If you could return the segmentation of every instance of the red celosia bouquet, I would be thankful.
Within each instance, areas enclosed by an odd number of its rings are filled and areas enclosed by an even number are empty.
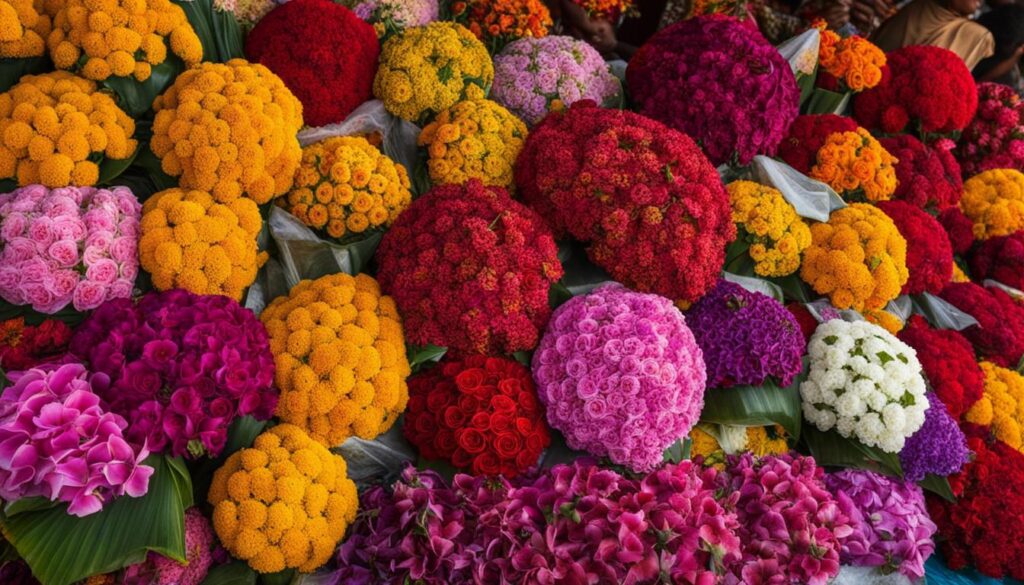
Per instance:
[[[950,207],[940,212],[937,218],[946,232],[952,247],[954,254],[965,254],[974,242],[973,225],[972,220],[965,215],[959,207]]]
[[[869,129],[893,134],[913,130],[924,134],[949,133],[964,129],[974,116],[978,101],[974,80],[961,58],[951,51],[939,47],[914,45],[895,50],[887,54],[888,70],[879,85],[856,96],[854,103],[854,115],[859,124]]]
[[[951,283],[941,292],[941,297],[962,311],[971,315],[978,321],[978,325],[971,326],[963,331],[963,335],[973,344],[978,355],[998,365],[1009,368],[1016,368],[1024,352],[1024,307],[1016,302],[1003,290],[996,288],[986,288],[973,283]]]
[[[1024,103],[1014,88],[998,83],[987,82],[978,84],[978,113],[964,131],[959,141],[957,152],[965,175],[969,177],[986,170],[995,169],[1011,169],[1024,170]]]
[[[303,119],[312,127],[343,121],[355,108],[371,98],[373,81],[377,68],[380,45],[374,28],[343,6],[329,0],[293,0],[277,7],[260,20],[246,38],[245,55],[251,61],[263,64],[280,77],[303,105]]]
[[[484,186],[475,179],[463,185],[440,185],[415,201],[403,212],[383,238],[376,256],[379,266],[378,279],[383,289],[395,299],[404,321],[408,342],[446,346],[461,353],[494,354],[533,349],[539,341],[539,333],[549,319],[548,290],[563,274],[553,236],[537,214],[511,198],[503,188]]]
[[[954,142],[947,140],[940,140],[928,147],[909,133],[880,139],[881,145],[898,160],[896,167],[898,183],[893,199],[906,201],[923,209],[940,211],[958,204],[963,190],[960,166],[951,152]]]
[[[958,331],[932,328],[922,316],[915,315],[910,318],[898,337],[916,350],[924,374],[931,387],[946,407],[952,416],[958,419],[966,413],[975,402],[981,398],[985,380],[984,375],[975,358],[974,351],[970,343]]]
[[[717,280],[723,264],[725,246],[735,238],[728,197],[715,170],[690,138],[659,123],[632,112],[597,108],[592,102],[577,102],[567,111],[550,115],[530,133],[516,164],[515,176],[522,198],[550,223],[558,235],[566,233],[587,244],[589,257],[609,272],[614,279],[638,291],[653,292],[672,299],[692,301],[704,294]]]
[[[976,248],[971,251],[969,262],[971,272],[976,280],[990,279],[1019,290],[1024,290],[1024,231],[1019,231],[1007,236],[997,236],[984,241]]]
[[[790,127],[788,134],[778,147],[778,156],[789,165],[802,173],[807,174],[817,162],[817,153],[825,143],[827,137],[833,133],[857,131],[858,125],[851,118],[830,114],[800,115]]]
[[[61,362],[66,353],[72,330],[62,321],[48,319],[35,326],[27,325],[22,317],[0,322],[0,368],[5,371],[27,370],[45,363]]]
[[[463,360],[443,359],[437,366],[409,378],[410,399],[403,429],[405,435],[424,458],[450,461],[456,468],[468,470],[475,475],[501,475],[511,477],[521,474],[536,464],[542,451],[550,444],[550,436],[529,369],[517,362],[506,358],[470,356]]]
[[[951,244],[942,226],[935,218],[919,208],[905,201],[883,201],[875,204],[892,219],[900,233],[907,242],[907,253],[906,262],[910,277],[902,290],[903,294],[940,293],[952,277],[953,263]]]

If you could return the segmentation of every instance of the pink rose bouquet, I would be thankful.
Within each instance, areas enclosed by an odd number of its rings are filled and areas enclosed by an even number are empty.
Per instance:
[[[999,83],[985,82],[978,84],[978,108],[974,118],[964,130],[960,138],[956,153],[959,159],[964,175],[969,177],[989,169],[1011,169],[1024,170],[1024,103],[1013,88]]]
[[[649,471],[661,462],[664,450],[676,440],[685,436],[696,422],[703,405],[706,373],[701,351],[683,316],[668,299],[655,295],[632,292],[618,284],[608,284],[586,295],[574,297],[557,309],[533,358],[533,370],[539,397],[546,404],[548,424],[564,433],[569,447],[585,450],[597,456],[607,456],[615,463],[640,471]]]
[[[127,442],[124,434],[129,424],[124,418],[107,410],[91,386],[100,376],[89,376],[84,365],[73,363],[55,367],[7,373],[13,383],[0,396],[0,498],[7,501],[36,496],[68,503],[68,514],[82,517],[100,511],[107,502],[118,496],[140,497],[146,493],[153,468],[140,463],[149,455],[146,447],[136,448]]]
[[[15,305],[29,305],[40,313],[53,314],[70,304],[79,312],[94,309],[106,300],[130,297],[139,266],[137,247],[141,206],[128,187],[116,187],[110,190],[87,187],[64,187],[50,190],[40,185],[30,185],[0,196],[0,298]]]

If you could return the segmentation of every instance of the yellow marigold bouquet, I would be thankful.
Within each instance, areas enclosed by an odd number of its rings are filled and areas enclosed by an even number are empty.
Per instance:
[[[863,128],[858,127],[854,132],[836,132],[829,135],[816,155],[816,163],[808,174],[813,178],[826,183],[847,200],[866,200],[871,202],[889,200],[897,187],[895,165],[898,160],[882,147],[880,143]]]
[[[51,19],[31,0],[0,0],[0,59],[37,57],[44,54],[46,47],[46,38],[49,34],[51,29]]]
[[[727,185],[732,211],[732,220],[740,230],[735,245],[745,248],[753,261],[755,273],[760,276],[779,277],[791,274],[799,268],[802,254],[812,242],[810,228],[776,189],[749,181],[736,181]]]
[[[277,203],[308,226],[326,233],[330,238],[345,239],[388,226],[411,202],[410,182],[405,168],[382,153],[365,138],[352,136],[329,138],[303,148],[301,164],[296,174],[294,187],[286,197],[278,199]]]
[[[134,153],[138,143],[132,137],[135,130],[135,122],[118,107],[109,95],[97,91],[95,83],[66,72],[61,71],[35,76],[26,76],[7,92],[0,95],[0,179],[15,178],[20,186],[39,183],[51,188],[70,186],[94,186],[99,178],[99,163],[104,159],[126,159]]]
[[[494,78],[493,64],[486,48],[471,32],[461,25],[450,22],[433,22],[425,26],[409,28],[387,40],[382,47],[379,67],[374,81],[373,92],[389,112],[403,119],[421,122],[465,99],[477,99],[486,97]]]
[[[284,421],[299,426],[321,443],[333,448],[352,436],[370,440],[388,430],[405,408],[408,400],[407,378],[410,373],[399,314],[392,298],[381,294],[379,286],[372,277],[362,274],[355,276],[341,273],[301,282],[293,288],[288,296],[275,299],[260,316],[267,329],[276,365],[276,383],[281,392],[276,415]]]
[[[149,79],[153,68],[166,61],[168,48],[188,67],[200,62],[203,56],[202,45],[182,9],[168,0],[63,0],[53,19],[53,29],[48,36],[47,46],[56,68],[79,71],[87,79],[102,81],[110,77],[133,77],[140,82]]]
[[[428,169],[431,181],[436,184],[461,184],[471,179],[478,179],[486,185],[508,187],[513,184],[513,166],[527,135],[527,128],[521,120],[498,103],[485,99],[463,101],[440,113],[435,120],[424,128],[418,139],[420,146],[426,146],[428,155]]]
[[[245,561],[258,573],[273,573],[292,568],[304,573],[312,572],[327,562],[357,514],[358,500],[356,485],[347,477],[347,465],[344,459],[310,438],[302,429],[290,424],[280,424],[257,436],[252,446],[232,454],[214,474],[208,497],[213,509],[213,527],[220,541],[233,556]]]
[[[853,36],[842,38],[834,32],[826,29],[823,21],[817,25],[821,32],[821,39],[819,51],[819,64],[830,79],[822,79],[821,83],[830,89],[842,90],[847,89],[853,92],[860,92],[874,87],[882,81],[882,69],[886,64],[886,57],[884,51],[863,37]],[[833,80],[838,87],[832,87]]]
[[[897,297],[909,277],[906,261],[906,242],[890,218],[874,206],[862,203],[856,203],[832,213],[827,223],[818,223],[811,227],[812,243],[805,253],[799,276],[818,293],[829,296],[831,302],[837,309],[881,309],[891,300]]]
[[[985,376],[983,395],[965,415],[965,421],[990,428],[995,438],[1020,451],[1024,451],[1024,443],[1021,429],[1024,424],[1024,378],[1015,371],[987,362],[981,362],[980,366]]]
[[[141,235],[139,246],[141,266],[152,275],[153,285],[158,291],[181,288],[200,295],[224,295],[240,301],[245,290],[255,280],[259,267],[267,260],[267,254],[258,252],[256,238],[262,226],[262,219],[255,203],[248,199],[240,198],[225,204],[216,203],[208,193],[174,188],[160,192],[146,200],[140,225]]]
[[[151,148],[160,161],[164,172],[179,179],[180,187],[208,192],[219,202],[228,202],[244,195],[261,204],[290,190],[302,151],[295,134],[303,125],[301,104],[278,77],[263,65],[250,63],[239,58],[223,63],[203,63],[181,74],[167,91],[156,99]]]
[[[981,240],[996,236],[1006,236],[1024,228],[1024,173],[1010,169],[993,169],[978,174],[964,182],[964,188],[960,206],[965,215],[972,220],[974,237]]]

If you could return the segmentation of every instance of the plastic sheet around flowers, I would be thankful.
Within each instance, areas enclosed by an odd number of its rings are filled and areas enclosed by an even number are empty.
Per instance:
[[[830,582],[833,585],[916,585],[923,584],[925,580],[920,580],[914,581],[899,573],[883,574],[876,568],[868,567],[857,567],[844,565],[840,569],[839,573],[834,580]]]
[[[840,318],[849,322],[862,321],[866,319],[857,311],[848,309],[844,310],[837,309],[826,299],[819,299],[808,303],[804,303],[804,305],[814,318],[821,322],[836,318]]]
[[[913,312],[913,301],[908,295],[902,295],[889,302],[885,308],[886,311],[900,319],[901,322],[905,323],[909,319]]]
[[[831,212],[846,207],[846,203],[826,184],[806,176],[790,166],[763,155],[758,155],[753,158],[753,173],[757,181],[776,188],[801,217],[823,222],[827,221]]]
[[[278,249],[284,281],[289,289],[304,279],[314,279],[327,275],[343,272],[353,275],[360,273],[372,257],[382,237],[383,231],[367,235],[364,239],[348,244],[339,244],[326,241],[318,237],[316,233],[291,214],[275,205],[271,210],[268,222],[270,235]]]
[[[784,302],[784,294],[781,287],[771,282],[759,278],[739,275],[728,272],[723,272],[723,278],[728,281],[737,284],[741,286],[749,291],[763,294],[772,298],[780,302]]]
[[[977,320],[970,315],[960,310],[951,304],[937,296],[927,293],[912,296],[913,312],[924,316],[933,327],[941,329],[951,329],[959,331],[978,324]]]
[[[1020,290],[990,279],[985,279],[982,284],[988,288],[997,288],[1002,290],[1016,300],[1024,300],[1024,291]]]
[[[415,168],[417,159],[417,141],[420,131],[416,125],[396,117],[386,111],[381,100],[372,100],[362,104],[351,113],[343,122],[302,130],[297,136],[302,147],[335,136],[346,136],[379,133],[382,138],[381,150],[394,161],[402,164],[411,176]]]
[[[335,450],[345,459],[348,467],[348,477],[354,481],[360,489],[367,487],[389,477],[396,477],[410,463],[415,462],[417,456],[414,450],[404,437],[401,428],[403,422],[401,418],[389,431],[373,440],[366,440],[355,437],[350,438]]]
[[[813,74],[817,66],[820,43],[820,30],[812,28],[803,33],[788,40],[777,47],[778,51],[790,65],[795,76],[803,75],[808,76]]]

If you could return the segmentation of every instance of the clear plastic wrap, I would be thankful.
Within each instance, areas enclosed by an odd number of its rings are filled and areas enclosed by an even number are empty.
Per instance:
[[[752,170],[756,181],[771,186],[780,191],[782,195],[794,208],[801,217],[823,222],[827,221],[831,212],[847,206],[833,189],[824,183],[808,177],[786,164],[765,156],[759,155],[754,157]]]

